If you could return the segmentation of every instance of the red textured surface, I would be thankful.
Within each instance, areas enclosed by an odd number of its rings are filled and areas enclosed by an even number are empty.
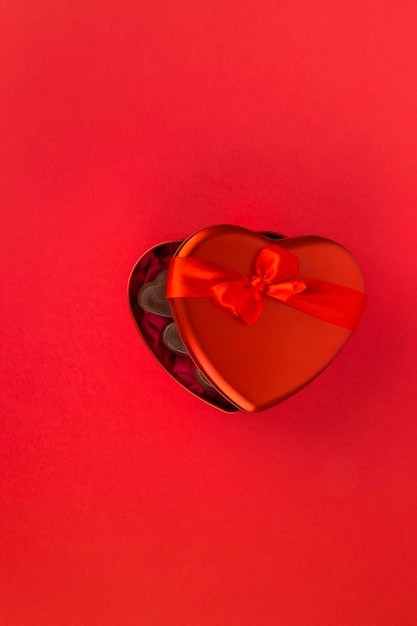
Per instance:
[[[416,307],[417,103],[417,5],[413,0],[243,2],[162,1],[5,1],[0,8],[1,229],[1,309],[0,622],[8,626],[175,626],[272,626],[413,626],[417,616]],[[204,226],[221,221],[294,235],[312,233],[332,238],[349,248],[362,265],[369,293],[367,308],[357,331],[332,366],[303,391],[266,414],[228,416],[198,402],[173,382],[147,353],[129,316],[125,286],[132,265],[145,249],[161,240],[181,238]]]

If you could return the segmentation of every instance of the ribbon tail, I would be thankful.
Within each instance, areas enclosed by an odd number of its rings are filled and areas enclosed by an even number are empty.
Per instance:
[[[236,281],[242,283],[248,282],[246,277],[231,269],[202,259],[190,257],[173,257],[170,262],[168,274],[166,297],[169,299],[175,298],[204,297],[211,297],[213,294],[212,288],[220,283]]]
[[[288,298],[286,305],[317,318],[352,331],[355,329],[363,311],[367,297],[366,293],[358,290],[320,280],[303,278],[306,288],[304,291]]]

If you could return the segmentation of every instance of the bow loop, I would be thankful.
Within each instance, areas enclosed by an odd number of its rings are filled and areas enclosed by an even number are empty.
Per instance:
[[[255,262],[255,267],[257,276],[261,277],[267,284],[271,284],[298,276],[299,270],[298,258],[291,253],[285,250],[276,244],[273,244],[262,249],[258,255]]]

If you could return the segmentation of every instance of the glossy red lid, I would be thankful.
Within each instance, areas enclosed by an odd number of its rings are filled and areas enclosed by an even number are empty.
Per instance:
[[[264,296],[262,313],[255,323],[248,324],[210,297],[175,297],[170,300],[174,319],[184,344],[195,363],[213,385],[236,406],[246,411],[258,411],[273,406],[296,392],[316,377],[334,358],[351,334],[351,330],[306,313],[272,297]],[[214,226],[202,230],[188,238],[177,250],[175,256],[202,259],[227,267],[250,278],[254,273],[255,261],[261,250],[272,244],[271,240],[259,234],[237,226]],[[339,285],[363,292],[364,282],[359,265],[348,251],[333,241],[314,236],[281,239],[278,243],[280,247],[298,257],[299,276]],[[181,265],[171,267],[170,280],[174,283],[182,278],[178,274]],[[359,319],[364,305],[360,305],[354,315]]]

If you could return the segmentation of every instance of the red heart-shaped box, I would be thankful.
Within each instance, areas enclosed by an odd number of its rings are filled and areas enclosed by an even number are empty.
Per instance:
[[[309,383],[331,362],[350,336],[361,315],[365,301],[364,282],[359,265],[347,250],[331,240],[313,236],[291,238],[257,233],[240,227],[220,225],[202,229],[184,241],[159,244],[144,254],[136,264],[129,278],[129,301],[132,314],[139,331],[148,347],[162,365],[180,384],[205,401],[225,411],[260,411],[279,403]],[[193,284],[195,264],[224,270],[226,282],[231,280],[229,274],[242,277],[242,288],[259,302],[261,311],[256,320],[249,323],[225,301],[210,297],[212,282],[195,293],[181,292],[186,265]],[[254,288],[263,280],[255,277],[255,266],[261,252],[267,248],[278,253],[280,263],[285,265],[286,259],[296,260],[298,271],[292,282],[304,284],[305,292],[287,295],[286,302]],[[173,320],[143,309],[138,303],[138,293],[143,285],[155,280],[163,270],[169,269],[168,293],[172,317],[188,355],[173,353],[162,341],[163,331]],[[210,384],[202,384],[200,376],[195,376],[196,368]],[[322,287],[328,291],[324,294],[319,291]]]

